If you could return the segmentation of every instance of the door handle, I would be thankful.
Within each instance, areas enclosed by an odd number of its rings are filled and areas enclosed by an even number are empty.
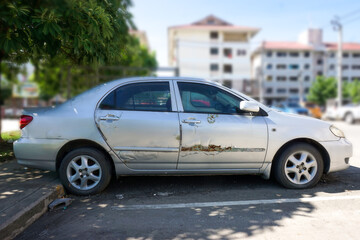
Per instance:
[[[194,124],[199,124],[202,122],[200,120],[190,119],[186,119],[182,120],[183,123]]]
[[[105,116],[100,116],[100,120],[109,120],[116,121],[120,119],[119,117],[111,114],[109,114]]]

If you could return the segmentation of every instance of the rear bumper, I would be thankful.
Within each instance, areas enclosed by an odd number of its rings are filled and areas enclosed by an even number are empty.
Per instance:
[[[67,141],[66,139],[43,139],[25,138],[21,138],[14,142],[14,153],[17,160],[19,164],[30,167],[35,168],[54,171],[56,170],[56,160],[57,154],[60,149]]]
[[[350,166],[349,162],[349,158],[352,157],[353,152],[353,148],[351,143],[347,140],[344,138],[339,139],[341,140],[336,141],[320,142],[320,143],[327,151],[329,155],[330,159],[330,164],[329,171],[326,173],[334,172],[346,169]]]

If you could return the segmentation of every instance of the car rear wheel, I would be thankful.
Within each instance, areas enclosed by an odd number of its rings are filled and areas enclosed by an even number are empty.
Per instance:
[[[312,187],[317,184],[321,177],[323,172],[323,160],[321,155],[318,150],[314,147],[308,144],[301,143],[289,146],[280,156],[274,163],[274,172],[276,180],[282,185],[287,188],[291,188],[298,189],[308,188]]]
[[[62,183],[68,192],[77,195],[89,195],[98,193],[102,191],[106,188],[109,183],[111,179],[111,170],[110,165],[103,153],[93,148],[79,148],[81,149],[76,149],[67,154],[61,163],[59,171],[60,178]]]

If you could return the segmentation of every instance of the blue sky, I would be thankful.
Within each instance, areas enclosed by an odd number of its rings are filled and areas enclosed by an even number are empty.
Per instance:
[[[344,16],[344,41],[353,42],[360,42],[360,0],[348,0],[284,0],[176,0],[133,0],[134,5],[130,10],[134,17],[135,24],[137,25],[138,29],[146,31],[150,44],[151,49],[155,51],[160,66],[167,66],[167,30],[168,26],[187,24],[194,22],[210,14],[213,14],[235,25],[239,25],[262,28],[253,41],[258,42],[265,40],[270,41],[296,41],[299,33],[310,27],[319,27],[323,28],[323,39],[326,41],[337,41],[337,34],[333,30],[330,24],[330,20],[336,15],[340,16]]]

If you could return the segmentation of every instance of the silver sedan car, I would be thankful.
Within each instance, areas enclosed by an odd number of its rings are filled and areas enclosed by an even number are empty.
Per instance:
[[[268,179],[272,173],[279,183],[288,188],[306,188],[314,186],[321,178],[322,174],[346,169],[349,165],[349,159],[352,155],[352,145],[347,140],[341,130],[326,122],[303,116],[278,112],[273,110],[238,92],[205,80],[189,78],[126,78],[100,85],[56,107],[32,109],[27,110],[21,118],[22,137],[14,143],[14,152],[19,163],[26,166],[57,171],[64,186],[71,194],[84,195],[97,193],[105,189],[113,175],[174,175],[225,174],[258,174]]]

